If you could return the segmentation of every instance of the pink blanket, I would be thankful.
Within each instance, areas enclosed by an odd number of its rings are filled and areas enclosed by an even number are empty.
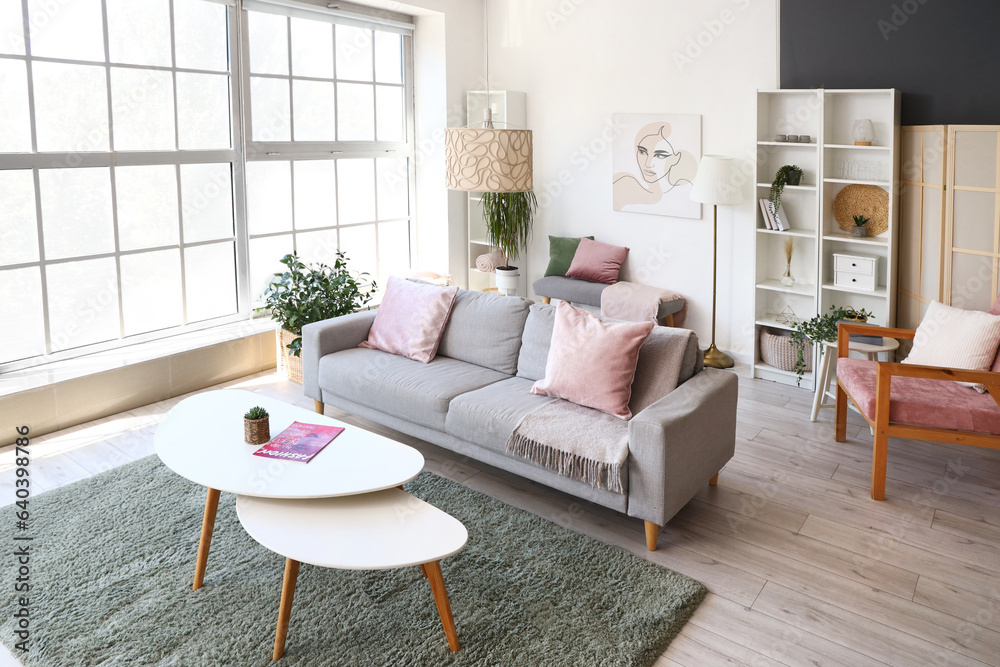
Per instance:
[[[675,292],[657,287],[628,282],[619,282],[605,288],[601,294],[601,314],[604,318],[641,322],[655,320],[661,303],[682,299],[681,295]],[[682,310],[674,314],[674,327],[682,327],[686,315],[687,305],[686,301]]]

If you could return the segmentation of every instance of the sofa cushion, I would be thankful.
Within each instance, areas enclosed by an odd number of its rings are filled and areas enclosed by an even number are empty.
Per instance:
[[[625,420],[633,416],[628,406],[640,348],[656,324],[652,322],[629,322],[607,321],[562,301],[556,308],[555,324],[544,377],[533,385],[532,393],[562,398],[582,406],[593,408]],[[680,358],[675,358],[675,371],[679,371]]]
[[[438,354],[474,364],[510,375],[516,372],[522,335],[531,302],[524,298],[503,296],[493,293],[461,290],[456,299],[438,349]]]
[[[980,394],[970,388],[951,381],[931,380],[903,377],[893,377],[891,381],[890,406],[890,421],[896,423],[993,434],[1000,435],[1000,408],[990,394]],[[870,419],[875,419],[877,362],[848,358],[839,358],[837,362],[837,376],[862,412]]]
[[[608,284],[613,284],[617,282],[621,267],[629,252],[629,248],[617,246],[582,238],[566,276],[591,281]]]
[[[451,358],[439,356],[426,364],[381,351],[356,348],[324,356],[319,362],[319,385],[322,390],[359,404],[371,407],[418,424],[443,430],[450,400],[456,396],[508,378],[505,374]]]
[[[360,347],[380,350],[403,356],[424,363],[431,361],[435,356],[458,291],[458,287],[441,287],[390,276],[384,296],[366,340],[360,343]]]
[[[532,395],[530,391],[533,381],[521,378],[510,378],[455,397],[451,402],[445,424],[445,432],[461,439],[494,451],[505,453],[507,440],[524,415],[541,406],[557,400],[546,396]]]
[[[535,380],[543,379],[550,345],[555,318],[555,306],[550,304],[533,304],[524,327],[524,333],[517,365],[517,377]],[[636,382],[646,382],[655,383],[659,380],[657,374],[648,372],[647,366],[653,364],[663,338],[676,335],[684,335],[681,330],[664,327],[655,327],[641,348],[636,374]],[[692,335],[689,340],[682,363],[679,384],[684,382],[703,369],[703,357],[699,350],[697,337]],[[644,383],[642,392],[643,396],[650,396]],[[646,406],[642,405],[639,410],[632,409],[635,414]]]
[[[601,294],[608,284],[600,283],[559,276],[545,276],[533,282],[533,289],[535,293],[541,296],[587,305],[600,308]]]

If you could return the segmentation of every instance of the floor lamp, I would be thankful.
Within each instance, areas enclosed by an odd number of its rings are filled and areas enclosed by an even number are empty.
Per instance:
[[[690,195],[691,199],[698,202],[713,205],[713,276],[711,345],[704,353],[704,365],[713,368],[731,368],[734,364],[733,359],[717,349],[715,341],[716,325],[717,273],[718,234],[717,221],[718,205],[735,205],[742,202],[742,195],[736,161],[730,157],[713,155],[705,155],[702,159]]]

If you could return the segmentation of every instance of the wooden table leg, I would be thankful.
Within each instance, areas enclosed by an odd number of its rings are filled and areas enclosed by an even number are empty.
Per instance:
[[[273,654],[273,660],[279,660],[284,654],[285,644],[296,583],[300,562],[286,557],[286,560],[275,640]]]
[[[208,488],[204,513],[202,529],[196,563],[196,568],[193,586],[193,590],[197,590],[202,586],[216,517],[220,494],[219,490]]]
[[[421,566],[429,580],[447,639],[450,650],[454,652],[459,650],[460,646],[447,594],[439,561],[432,561]]]

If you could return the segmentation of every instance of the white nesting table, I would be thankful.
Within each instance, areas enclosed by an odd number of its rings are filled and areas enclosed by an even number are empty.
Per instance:
[[[417,476],[425,465],[422,454],[414,448],[362,429],[292,405],[243,390],[222,390],[202,393],[183,400],[170,410],[156,430],[154,438],[155,451],[164,464],[180,475],[208,489],[193,586],[196,591],[202,585],[221,491],[264,498],[287,499],[327,498],[367,493],[399,486]],[[268,410],[272,438],[294,421],[346,427],[344,431],[308,463],[277,460],[252,455],[259,445],[247,445],[243,438],[243,414],[257,404]]]
[[[811,421],[816,422],[820,409],[835,407],[835,403],[824,402],[827,397],[836,401],[836,395],[828,390],[831,377],[831,370],[837,354],[837,342],[824,342],[825,347],[819,373],[817,377],[811,415]],[[878,361],[878,354],[895,351],[899,347],[899,343],[896,339],[883,337],[881,345],[856,342],[849,342],[849,350],[866,354],[869,361]]]
[[[467,543],[468,533],[462,523],[439,509],[398,489],[391,489],[374,493],[334,498],[302,500],[267,499],[242,495],[237,497],[237,510],[240,521],[247,533],[262,545],[286,558],[273,659],[278,660],[283,654],[299,566],[301,562],[323,567],[343,569],[388,569],[419,565],[430,584],[450,649],[459,650],[458,638],[440,567],[440,560],[459,551]]]

